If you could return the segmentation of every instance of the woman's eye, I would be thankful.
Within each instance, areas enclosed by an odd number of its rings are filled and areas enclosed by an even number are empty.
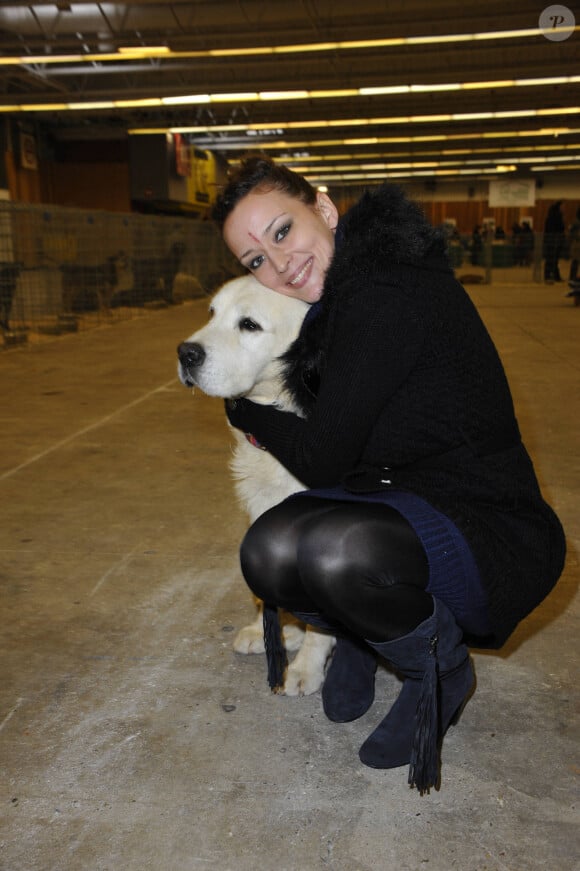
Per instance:
[[[252,271],[257,270],[262,263],[264,259],[263,255],[259,255],[251,260],[246,266]]]
[[[287,235],[290,229],[291,225],[287,224],[282,227],[276,231],[275,236],[275,240],[278,242],[282,241]]]

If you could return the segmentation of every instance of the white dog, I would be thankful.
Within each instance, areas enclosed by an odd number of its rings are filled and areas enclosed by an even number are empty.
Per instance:
[[[178,349],[178,372],[181,382],[188,387],[198,387],[208,395],[225,398],[246,397],[257,403],[274,405],[285,410],[298,412],[291,396],[283,385],[280,357],[298,335],[308,304],[264,288],[254,277],[248,275],[228,282],[214,296],[210,305],[211,319],[208,324],[188,338]],[[252,522],[266,510],[305,487],[270,454],[251,443],[239,430],[231,428],[236,441],[231,466],[238,498]],[[311,627],[304,630],[293,621],[284,624],[284,639],[287,650],[299,650],[286,672],[283,692],[287,695],[305,695],[315,692],[323,683],[325,666],[335,644],[334,638]],[[234,641],[234,649],[240,653],[260,653],[264,651],[262,612],[259,604],[256,621],[240,630]]]

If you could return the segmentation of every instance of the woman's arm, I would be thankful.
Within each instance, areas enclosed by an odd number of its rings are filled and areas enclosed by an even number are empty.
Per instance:
[[[327,486],[338,483],[344,474],[356,466],[375,423],[393,393],[402,385],[415,364],[423,343],[423,322],[408,295],[398,287],[382,285],[371,293],[367,291],[356,294],[336,316],[334,331],[314,408],[307,420],[288,413],[242,400],[228,410],[228,417],[233,425],[252,435],[300,480],[309,486]]]

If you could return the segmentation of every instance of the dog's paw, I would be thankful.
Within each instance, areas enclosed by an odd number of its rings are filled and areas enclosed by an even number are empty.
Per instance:
[[[305,667],[304,664],[298,664],[298,667],[294,667],[294,662],[288,668],[283,690],[283,694],[287,696],[302,696],[314,693],[321,688],[324,679],[324,669],[319,667]]]
[[[303,643],[305,632],[301,627],[295,624],[291,623],[284,625],[282,630],[285,649],[291,652],[299,650]]]
[[[301,647],[293,661],[288,668],[283,690],[283,694],[290,696],[308,695],[318,691],[324,682],[326,664],[335,644],[335,637],[308,627]]]
[[[263,624],[261,618],[258,622],[252,623],[239,631],[234,640],[233,644],[233,648],[235,652],[243,654],[260,654],[265,652],[263,632]],[[284,626],[282,630],[283,635],[284,645],[287,651],[292,652],[300,649],[304,639],[304,630],[296,625],[290,624]]]
[[[241,629],[237,634],[233,643],[233,648],[235,652],[242,654],[260,654],[265,652],[262,622],[258,624],[251,624]]]

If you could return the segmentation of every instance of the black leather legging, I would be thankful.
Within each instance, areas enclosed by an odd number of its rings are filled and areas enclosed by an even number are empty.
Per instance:
[[[433,610],[433,599],[425,590],[428,582],[428,561],[422,545],[409,523],[394,509],[384,504],[336,501],[308,496],[301,496],[279,504],[259,517],[246,534],[241,547],[241,566],[247,583],[257,597],[292,612],[320,613],[370,641],[389,641],[405,635],[430,616]]]

